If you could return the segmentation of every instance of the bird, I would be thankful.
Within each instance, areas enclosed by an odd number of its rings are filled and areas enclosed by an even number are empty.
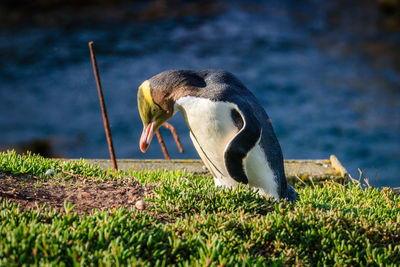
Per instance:
[[[148,148],[155,133],[162,124],[174,116],[178,111],[182,112],[185,121],[189,129],[190,137],[195,148],[203,162],[213,176],[215,185],[236,188],[240,183],[247,184],[261,195],[268,195],[279,201],[286,199],[293,202],[298,199],[298,195],[294,188],[287,184],[284,168],[282,150],[272,127],[271,121],[263,107],[258,103],[257,99],[243,83],[231,73],[223,70],[205,69],[207,70],[166,70],[146,80],[139,86],[137,94],[138,108],[143,125],[143,129],[139,144],[140,150],[144,153]]]

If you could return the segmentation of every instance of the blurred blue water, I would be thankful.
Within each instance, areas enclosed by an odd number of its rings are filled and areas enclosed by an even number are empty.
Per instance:
[[[332,15],[329,4],[319,5],[311,3],[302,6],[279,4],[236,4],[213,16],[192,16],[143,22],[88,24],[76,26],[29,26],[0,30],[0,145],[47,137],[51,137],[63,157],[108,158],[108,153],[87,44],[94,39],[117,158],[162,158],[161,150],[155,139],[145,155],[140,152],[138,142],[142,127],[136,106],[136,90],[142,81],[164,70],[173,68],[186,69],[220,68],[234,73],[260,100],[272,119],[285,158],[328,158],[330,154],[336,154],[353,176],[358,177],[357,168],[363,169],[374,186],[400,186],[400,51],[400,34],[382,31],[376,26],[374,14],[366,17],[356,9]],[[189,158],[198,157],[190,141],[187,128],[179,113],[171,121],[179,133],[185,149],[185,154],[179,154],[169,133],[162,129],[172,158]]]

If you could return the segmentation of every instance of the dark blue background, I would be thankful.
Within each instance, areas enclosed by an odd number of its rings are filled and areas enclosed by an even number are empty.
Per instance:
[[[324,1],[283,1],[259,3],[245,1],[227,2],[162,5],[140,3],[119,5],[114,7],[54,8],[46,12],[40,9],[37,14],[18,10],[20,17],[9,19],[0,29],[0,145],[6,148],[22,142],[45,138],[50,142],[54,155],[76,158],[108,158],[108,153],[87,44],[90,39],[94,41],[112,130],[117,158],[162,158],[161,150],[155,138],[146,155],[140,152],[138,142],[142,127],[136,105],[136,90],[142,81],[164,70],[173,68],[186,69],[220,68],[234,73],[258,98],[272,119],[274,127],[286,158],[326,158],[335,153],[354,177],[358,178],[357,168],[364,170],[372,185],[385,186],[400,186],[400,35],[398,29],[389,22],[391,18],[373,1],[359,1],[355,3]],[[189,158],[198,157],[191,143],[182,116],[178,113],[172,120],[179,133],[185,149],[185,154],[179,154],[170,135],[166,130],[162,131],[172,158]]]

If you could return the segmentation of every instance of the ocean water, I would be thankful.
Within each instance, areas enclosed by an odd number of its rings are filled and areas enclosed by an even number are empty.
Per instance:
[[[5,147],[18,143],[41,139],[49,140],[54,155],[71,158],[108,158],[108,152],[87,43],[94,41],[117,158],[163,158],[162,153],[155,137],[146,155],[141,153],[138,145],[142,126],[137,109],[136,92],[142,81],[166,69],[224,69],[233,73],[255,94],[270,116],[286,159],[304,159],[327,158],[334,153],[355,179],[359,177],[359,168],[374,186],[400,186],[400,33],[383,27],[384,21],[379,11],[361,6],[335,5],[310,1],[299,4],[295,1],[261,4],[237,1],[232,4],[223,2],[203,12],[195,12],[188,15],[156,16],[152,19],[106,19],[102,22],[82,19],[71,23],[28,23],[0,28],[0,146]],[[186,153],[180,154],[167,130],[161,129],[172,158],[199,158],[190,140],[182,115],[178,113],[170,122],[177,128]]]

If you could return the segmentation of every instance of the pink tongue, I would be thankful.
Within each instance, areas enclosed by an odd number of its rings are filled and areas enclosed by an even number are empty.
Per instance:
[[[140,140],[140,149],[143,153],[146,152],[146,151],[149,146],[153,136],[154,124],[154,122],[151,122],[147,127],[143,129],[142,134]]]

